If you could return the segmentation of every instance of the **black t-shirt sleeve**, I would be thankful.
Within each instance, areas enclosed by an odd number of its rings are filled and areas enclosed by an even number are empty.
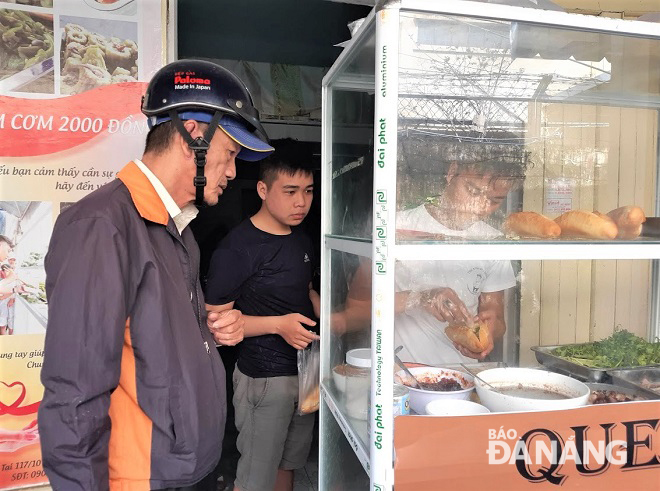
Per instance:
[[[211,259],[209,268],[205,294],[206,303],[212,305],[222,305],[237,300],[241,293],[242,287],[251,274],[251,263],[244,251],[242,251],[223,242],[214,252]]]

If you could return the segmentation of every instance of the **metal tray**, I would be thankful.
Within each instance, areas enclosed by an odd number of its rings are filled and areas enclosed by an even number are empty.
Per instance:
[[[627,395],[633,397],[637,397],[644,400],[655,399],[660,398],[660,394],[656,394],[652,396],[646,391],[640,389],[636,387],[630,387],[612,384],[592,383],[585,384],[589,387],[591,391],[613,391]]]
[[[537,361],[550,370],[555,371],[580,379],[585,382],[604,383],[609,383],[611,379],[610,373],[615,370],[634,370],[654,368],[660,369],[660,365],[608,368],[590,368],[567,360],[550,353],[555,349],[561,347],[582,345],[587,343],[577,343],[573,344],[546,346],[536,346],[531,348],[535,353]]]
[[[611,380],[606,368],[592,368],[574,363],[552,354],[551,352],[556,348],[568,345],[556,345],[552,346],[536,346],[531,348],[535,353],[537,361],[550,370],[569,375],[587,382],[605,383]]]
[[[620,369],[612,370],[608,370],[609,375],[615,384],[636,389],[643,393],[656,399],[660,398],[660,367],[639,367],[637,368]],[[656,387],[652,390],[642,383],[645,379],[650,382]]]

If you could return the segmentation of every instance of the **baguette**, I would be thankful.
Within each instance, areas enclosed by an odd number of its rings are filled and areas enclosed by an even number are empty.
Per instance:
[[[643,225],[641,224],[635,228],[619,228],[619,232],[616,238],[627,240],[635,239],[641,235]]]
[[[609,216],[605,214],[603,214],[597,211],[594,211],[593,214],[605,220],[618,226],[614,220]]]
[[[300,407],[300,414],[309,414],[314,412],[319,409],[320,397],[319,388],[318,384],[307,396],[302,403]]]
[[[593,239],[615,239],[618,233],[618,228],[613,220],[599,216],[591,212],[579,210],[573,210],[565,213],[556,218],[555,221],[561,228],[561,237],[577,237]]]
[[[478,324],[476,324],[471,328],[465,325],[450,325],[445,328],[445,332],[451,341],[460,345],[475,353],[481,353],[488,346],[489,340],[489,334],[488,329]]]
[[[630,205],[632,206],[624,206],[611,211],[607,215],[617,224],[619,231],[617,238],[624,239],[632,239],[636,238],[641,234],[642,224],[647,220],[643,210],[639,207]]]
[[[611,211],[607,215],[614,220],[618,227],[631,229],[635,229],[647,220],[643,210],[639,206],[624,206]]]
[[[561,229],[559,225],[552,220],[538,213],[532,212],[517,212],[509,215],[506,219],[503,226],[505,233],[526,237],[551,238],[555,238],[561,236]]]

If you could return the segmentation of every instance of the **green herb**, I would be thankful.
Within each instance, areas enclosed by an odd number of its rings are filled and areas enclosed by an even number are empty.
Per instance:
[[[660,364],[660,342],[651,343],[625,330],[619,330],[609,337],[600,341],[559,347],[553,350],[552,354],[577,364],[593,368],[612,368],[642,366]]]

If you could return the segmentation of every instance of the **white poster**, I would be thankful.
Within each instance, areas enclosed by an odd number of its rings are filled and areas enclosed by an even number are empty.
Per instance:
[[[0,298],[0,489],[15,489],[47,482],[41,464],[37,412],[44,391],[39,381],[48,311],[43,263],[55,219],[61,211],[90,192],[115,178],[116,172],[132,159],[141,155],[147,130],[146,119],[140,112],[140,100],[149,79],[162,66],[165,51],[163,18],[164,6],[160,0],[0,0],[0,234],[10,240],[14,248],[6,255],[0,243],[0,280],[16,286],[9,298]]]

